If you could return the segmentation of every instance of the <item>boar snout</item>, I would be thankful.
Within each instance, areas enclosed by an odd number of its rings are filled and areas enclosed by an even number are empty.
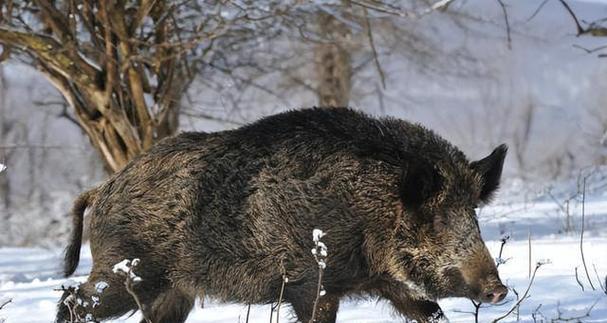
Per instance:
[[[480,302],[496,304],[503,300],[508,293],[508,289],[503,284],[500,279],[496,266],[488,251],[484,245],[478,248],[471,254],[460,268],[462,275],[471,295],[469,297],[473,298]]]
[[[503,300],[506,296],[508,293],[508,289],[503,284],[499,283],[497,283],[497,284],[486,289],[483,294],[479,297],[478,297],[482,302],[496,304]]]

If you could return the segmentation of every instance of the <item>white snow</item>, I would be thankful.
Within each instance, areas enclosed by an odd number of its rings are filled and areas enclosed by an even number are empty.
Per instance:
[[[115,273],[126,273],[130,272],[130,266],[131,260],[127,259],[125,259],[120,262],[114,265],[112,271]]]
[[[105,289],[109,287],[109,285],[108,283],[104,281],[100,281],[95,284],[95,289],[98,294],[99,294],[103,293]]]
[[[313,232],[313,241],[316,243],[318,243],[320,240],[325,234],[322,230],[318,229],[314,229]]]
[[[113,269],[112,269],[114,273],[128,275],[131,280],[136,283],[141,281],[142,279],[134,273],[134,268],[140,263],[140,259],[136,258],[132,260],[126,259],[125,259],[118,263],[114,265]]]
[[[564,216],[556,203],[539,198],[532,202],[504,202],[482,209],[479,218],[483,235],[494,257],[498,256],[502,236],[507,234],[511,237],[505,245],[502,256],[504,260],[499,269],[503,281],[522,296],[529,283],[528,233],[531,232],[531,263],[532,269],[538,261],[549,261],[540,267],[529,292],[529,298],[522,302],[518,315],[521,322],[533,322],[533,317],[549,321],[558,317],[562,319],[581,317],[582,322],[607,322],[607,295],[600,291],[598,275],[604,284],[607,268],[607,197],[599,193],[586,197],[585,212],[586,228],[583,247],[590,278],[597,290],[592,290],[585,273],[580,254],[580,204],[574,200],[570,206],[575,231],[563,232]],[[0,312],[0,317],[11,323],[52,321],[61,292],[55,290],[66,284],[66,280],[60,277],[61,249],[15,248],[0,248],[0,299],[13,299]],[[359,323],[402,322],[394,316],[392,307],[386,301],[364,300],[342,300],[337,322]],[[205,307],[196,306],[187,322],[203,322],[226,323],[243,322],[247,312],[247,306],[243,304],[221,304],[211,300],[205,300]],[[473,322],[473,304],[467,299],[452,298],[441,300],[440,304],[451,322]],[[481,305],[479,322],[488,322],[506,313],[516,301],[516,296],[511,290],[504,303],[496,306]],[[89,247],[84,245],[81,263],[70,284],[84,282],[92,264]],[[251,307],[249,322],[268,322],[270,306],[255,305]],[[281,309],[281,321],[290,321],[290,308],[286,306]],[[138,314],[117,322],[138,322],[140,318]],[[515,312],[501,322],[517,322],[517,316]],[[117,267],[129,271],[128,261]],[[584,289],[579,286],[575,276],[577,266],[578,278]],[[589,317],[584,317],[590,308]],[[97,287],[105,286],[101,281]]]

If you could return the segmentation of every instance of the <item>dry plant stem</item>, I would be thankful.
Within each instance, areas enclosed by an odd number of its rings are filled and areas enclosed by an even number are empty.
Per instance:
[[[551,322],[568,322],[573,321],[578,322],[582,322],[581,319],[585,318],[590,317],[591,312],[596,305],[600,300],[601,299],[597,299],[586,311],[584,314],[578,316],[572,317],[563,317],[561,312],[560,309],[557,303],[557,309],[558,317],[554,319],[551,320]]]
[[[287,280],[286,271],[283,264],[283,262],[281,259],[282,275],[282,282],[280,291],[279,298],[276,310],[276,323],[279,323],[280,317],[280,310],[282,302],[286,280]]]
[[[82,318],[78,315],[76,311],[78,307],[78,305],[75,301],[72,305],[73,306],[68,306],[68,310],[70,311],[71,322],[78,322],[82,321]]]
[[[314,323],[319,300],[321,296],[320,295],[322,283],[323,271],[324,271],[319,265],[319,270],[317,287],[316,294],[316,298],[313,305],[313,310],[311,318],[309,322],[310,323]]]
[[[580,49],[584,51],[589,54],[602,50],[607,48],[607,45],[600,46],[593,48],[589,49],[576,44],[575,43],[572,47]]]
[[[246,318],[245,323],[249,323],[249,318],[250,314],[251,304],[248,304]]]
[[[572,10],[567,3],[563,0],[559,0],[562,5],[563,5],[570,15],[574,21],[576,25],[577,30],[577,34],[578,36],[584,33],[585,31],[580,24],[576,16]]]
[[[76,302],[66,302],[66,300],[64,300],[64,304],[68,309],[70,316],[69,323],[79,322],[83,320],[76,314],[76,309],[78,306]],[[69,293],[69,295],[73,297],[75,300],[76,296],[74,289],[71,287],[66,288],[63,286],[59,289],[54,289],[54,291],[70,292]],[[2,309],[2,307],[7,304],[3,304],[3,305],[0,309]]]
[[[130,268],[128,273],[126,275],[125,286],[127,291],[133,298],[142,314],[143,319],[148,323],[152,323],[152,321],[148,318],[143,306],[143,305],[139,299],[139,298],[133,289],[133,281],[131,278],[132,268]]]
[[[528,232],[528,278],[532,277],[531,276],[531,261],[532,255],[531,238],[531,234],[529,229]]]
[[[537,271],[542,265],[542,263],[537,263],[535,268],[533,272],[528,285],[523,295],[512,307],[508,312],[501,316],[493,320],[492,323],[495,323],[509,316],[513,311],[517,309],[520,305],[527,297],[531,287],[534,281]]]
[[[586,275],[588,281],[592,289],[592,290],[596,290],[591,280],[585,260],[585,258],[583,248],[583,241],[585,226],[585,206],[586,184],[586,177],[584,177],[583,181],[582,202],[582,222],[580,240],[580,250],[582,261]]]
[[[503,15],[506,27],[507,39],[508,49],[512,49],[512,45],[511,34],[510,25],[507,11],[506,7],[503,1],[501,0],[497,0],[497,1],[500,6],[502,10]]]
[[[537,316],[539,312],[540,314],[540,309],[542,305],[543,304],[539,304],[537,308],[535,308],[531,315],[533,319],[533,322],[536,323],[537,321]]]
[[[528,22],[530,21],[539,13],[549,0],[543,0],[543,1],[536,9],[533,13],[526,21]]]
[[[271,304],[270,307],[270,315],[269,322],[272,323],[273,319],[274,311],[275,309],[273,304]]]
[[[520,320],[520,306],[516,308],[516,322],[519,322]],[[516,299],[518,302],[520,298],[518,291],[517,293],[516,289],[512,288],[513,293],[516,295]]]
[[[565,8],[574,21],[576,25],[577,32],[577,36],[588,34],[592,36],[599,37],[603,37],[607,36],[607,28],[602,27],[600,23],[596,23],[603,21],[600,20],[593,22],[588,23],[582,20],[582,21],[588,25],[586,28],[583,28],[580,23],[580,20],[578,19],[573,11],[565,0],[559,0],[560,2]],[[602,54],[597,57],[606,57]]]
[[[474,308],[475,306],[475,311],[473,312],[474,318],[474,322],[476,323],[480,322],[478,320],[480,308],[482,304],[483,303],[479,302],[478,303],[473,300],[471,300],[473,304]]]
[[[507,242],[509,238],[509,236],[502,238],[501,240],[500,251],[499,249],[498,259],[500,260],[496,265],[496,269],[497,267],[498,269],[502,262],[502,256],[504,247]]]
[[[365,16],[365,22],[367,34],[368,41],[371,48],[376,69],[379,75],[382,86],[384,90],[386,89],[385,74],[383,70],[379,61],[378,55],[374,41],[370,21],[368,16],[368,12],[366,8],[363,8]]]
[[[12,299],[8,299],[1,304],[0,305],[0,310],[1,310],[8,304],[12,302]]]
[[[596,268],[595,264],[593,264],[593,268],[599,285],[600,289],[607,294],[607,285],[603,285],[603,284]],[[607,277],[606,278],[607,280]]]
[[[582,291],[584,291],[584,287],[580,280],[579,281],[578,271],[578,267],[575,267],[575,276],[576,280]]]

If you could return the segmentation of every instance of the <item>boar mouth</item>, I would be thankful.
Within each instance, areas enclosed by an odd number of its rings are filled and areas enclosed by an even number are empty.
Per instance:
[[[446,277],[451,284],[450,285],[454,287],[451,291],[451,295],[444,295],[447,297],[464,297],[472,299],[478,302],[485,303],[496,304],[502,301],[508,293],[508,288],[502,284],[499,278],[495,279],[481,279],[470,282],[466,282],[460,269],[456,267],[448,267],[443,272],[443,277]]]
[[[476,296],[476,300],[485,303],[497,304],[505,298],[508,293],[508,288],[501,283],[498,283],[484,289],[483,292]]]

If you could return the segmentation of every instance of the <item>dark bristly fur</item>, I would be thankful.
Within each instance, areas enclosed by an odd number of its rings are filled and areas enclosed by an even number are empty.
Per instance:
[[[317,266],[311,253],[313,228],[327,232],[323,240],[329,251],[323,284],[327,294],[319,299],[317,322],[334,322],[341,298],[354,295],[377,296],[389,300],[400,314],[422,322],[430,322],[444,317],[436,299],[454,296],[469,297],[486,302],[500,301],[507,291],[501,283],[493,260],[481,238],[474,211],[475,206],[486,201],[498,185],[506,149],[501,145],[489,157],[472,163],[454,146],[421,126],[390,118],[376,119],[348,109],[305,109],[271,116],[235,130],[215,133],[185,133],[162,141],[90,193],[86,193],[77,200],[74,209],[74,233],[66,254],[66,274],[71,274],[77,264],[82,228],[82,214],[88,205],[90,212],[90,235],[93,267],[87,282],[78,289],[79,297],[87,299],[96,294],[94,284],[103,280],[110,285],[101,296],[101,304],[94,308],[80,307],[77,314],[91,313],[97,320],[105,320],[136,309],[136,305],[124,288],[122,277],[111,272],[113,265],[125,259],[141,258],[137,274],[144,280],[134,288],[148,315],[155,322],[184,322],[197,295],[207,295],[226,302],[267,303],[276,301],[281,287],[283,269],[290,280],[284,290],[284,301],[291,304],[299,321],[309,321],[316,294]],[[57,322],[65,322],[68,311],[60,301]]]

